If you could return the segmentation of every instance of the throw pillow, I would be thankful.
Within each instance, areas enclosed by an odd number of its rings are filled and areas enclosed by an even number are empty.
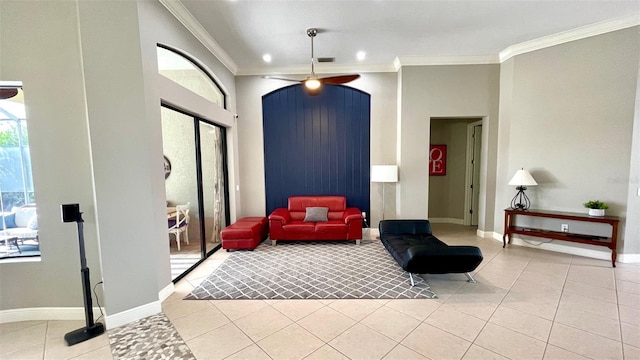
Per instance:
[[[328,221],[328,207],[307,207],[306,210],[306,215],[304,221],[305,222],[319,222]]]
[[[33,230],[37,230],[38,226],[37,216],[33,216],[29,221],[27,227],[28,229]]]
[[[12,213],[4,213],[2,216],[2,223],[0,223],[0,227],[2,227],[2,229],[9,228],[13,228],[17,227],[15,223],[15,212],[10,212]]]

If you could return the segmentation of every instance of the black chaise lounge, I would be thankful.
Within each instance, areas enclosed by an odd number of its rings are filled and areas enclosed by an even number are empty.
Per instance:
[[[433,236],[429,220],[383,220],[379,222],[380,239],[391,255],[403,269],[409,273],[411,285],[415,286],[412,274],[430,274],[463,273],[467,276],[469,282],[476,282],[469,272],[476,269],[483,259],[483,255],[478,247],[472,246],[450,246]]]

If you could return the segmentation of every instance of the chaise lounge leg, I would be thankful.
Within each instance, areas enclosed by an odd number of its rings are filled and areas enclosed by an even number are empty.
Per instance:
[[[412,274],[413,273],[409,273],[411,285],[412,287],[416,285],[415,284]]]
[[[276,246],[276,244],[277,240],[271,240],[271,244],[272,246]]]
[[[465,272],[466,277],[468,278],[467,282],[472,283],[476,283],[476,281],[468,271],[466,274]]]
[[[361,243],[361,239],[356,239],[358,240],[355,240],[356,245],[360,245]]]

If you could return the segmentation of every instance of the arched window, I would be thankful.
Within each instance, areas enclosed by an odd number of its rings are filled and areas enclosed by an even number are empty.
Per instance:
[[[226,108],[225,96],[218,84],[198,65],[193,61],[184,55],[174,50],[158,45],[157,50],[158,65],[159,73],[178,84],[186,88],[223,108]]]

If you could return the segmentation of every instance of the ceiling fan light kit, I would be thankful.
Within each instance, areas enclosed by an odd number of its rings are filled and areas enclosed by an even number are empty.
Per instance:
[[[304,81],[304,85],[309,89],[312,90],[316,90],[320,88],[322,84],[321,83],[318,79],[308,79]]]
[[[319,77],[315,74],[314,61],[314,44],[313,40],[318,33],[319,32],[317,28],[310,28],[306,30],[307,35],[311,38],[311,73],[305,80],[299,80],[267,76],[263,76],[263,78],[297,82],[302,83],[307,91],[310,95],[317,95],[323,84],[338,85],[344,84],[360,78],[359,74],[342,75],[326,77]]]

